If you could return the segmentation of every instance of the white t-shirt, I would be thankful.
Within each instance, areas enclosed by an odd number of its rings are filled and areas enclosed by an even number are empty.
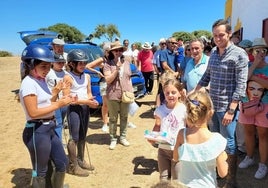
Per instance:
[[[176,143],[177,135],[180,129],[185,128],[186,107],[185,105],[181,103],[182,104],[178,104],[174,109],[171,109],[167,108],[166,104],[163,104],[161,105],[155,110],[154,115],[158,116],[161,120],[161,123],[160,132],[165,132],[168,140],[169,140],[170,145],[166,144],[159,144],[159,148],[170,150],[174,150],[174,147]]]
[[[33,78],[29,76],[26,76],[22,81],[19,94],[21,103],[25,113],[27,121],[32,119],[29,115],[26,109],[23,98],[28,95],[32,94],[37,96],[37,107],[39,108],[43,108],[51,105],[51,98],[52,96],[45,81],[46,80],[38,80]],[[43,119],[51,117],[54,115],[54,111],[50,113],[45,115],[37,119]]]

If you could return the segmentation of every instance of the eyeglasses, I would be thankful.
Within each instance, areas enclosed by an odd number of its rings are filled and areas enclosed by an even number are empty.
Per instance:
[[[255,52],[257,54],[261,53],[266,54],[267,53],[267,49],[261,49],[263,50],[259,49],[256,49]]]
[[[161,45],[166,45],[166,43],[161,43]]]
[[[123,52],[123,50],[121,49],[116,49],[112,51],[116,52]]]

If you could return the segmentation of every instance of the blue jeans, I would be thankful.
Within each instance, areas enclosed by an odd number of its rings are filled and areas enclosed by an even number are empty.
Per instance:
[[[237,122],[238,114],[239,114],[237,110],[234,115],[234,117],[231,123],[226,126],[222,125],[222,121],[225,114],[225,112],[215,112],[212,118],[213,126],[212,124],[211,130],[212,132],[216,132],[220,133],[223,137],[227,139],[227,145],[226,150],[227,154],[228,154],[232,155],[236,153],[236,144],[235,133]]]
[[[62,141],[62,135],[63,123],[65,122],[63,122],[66,115],[67,107],[66,105],[65,107],[63,107],[59,109],[58,108],[55,112],[56,124],[55,131],[60,140]]]

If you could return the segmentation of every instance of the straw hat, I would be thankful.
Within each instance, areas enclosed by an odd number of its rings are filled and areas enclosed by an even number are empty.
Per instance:
[[[152,46],[148,43],[150,42],[145,42],[142,46],[143,49],[148,49],[148,50],[152,49]]]
[[[118,41],[114,41],[116,42],[112,42],[110,45],[110,51],[117,49],[123,49],[124,52],[126,49],[126,47],[122,46],[120,42]]]
[[[255,38],[252,45],[252,48],[258,48],[262,47],[267,48],[268,46],[264,38]]]

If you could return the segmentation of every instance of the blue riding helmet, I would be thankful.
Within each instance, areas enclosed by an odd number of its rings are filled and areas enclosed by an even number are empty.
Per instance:
[[[83,50],[79,49],[75,49],[73,50],[72,50],[68,53],[67,58],[67,62],[85,62],[89,61],[89,57],[88,56]]]
[[[23,50],[21,58],[22,61],[37,60],[43,61],[46,62],[55,62],[55,60],[53,52],[47,47],[43,45],[37,44],[30,44]]]

